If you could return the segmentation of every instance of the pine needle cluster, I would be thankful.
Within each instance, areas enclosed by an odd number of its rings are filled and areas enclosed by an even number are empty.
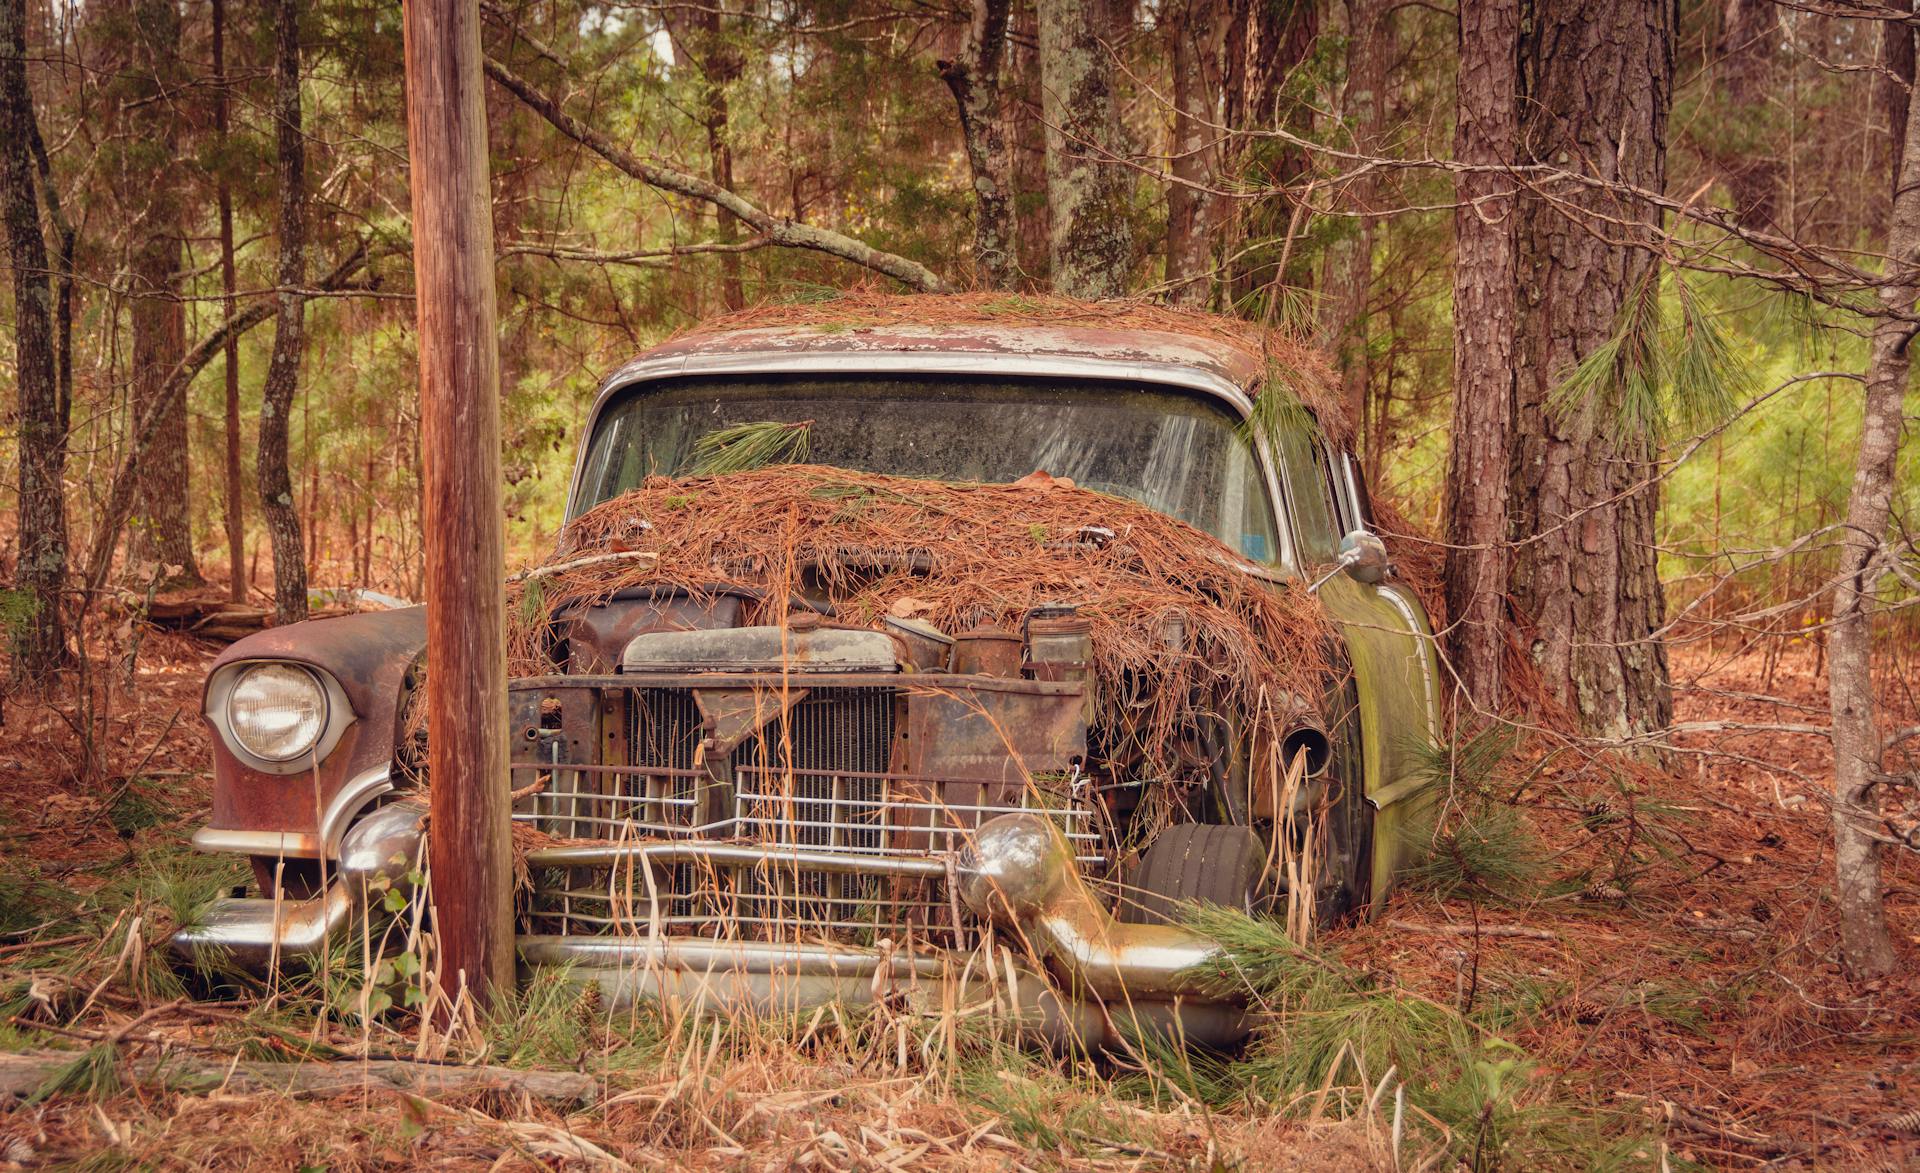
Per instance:
[[[782,464],[804,463],[810,451],[810,434],[814,420],[794,421],[752,421],[714,430],[703,435],[695,442],[690,465],[680,475],[713,476],[760,469]]]

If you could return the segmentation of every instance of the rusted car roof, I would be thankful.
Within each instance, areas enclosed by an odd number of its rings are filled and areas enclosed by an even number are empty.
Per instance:
[[[1185,367],[1211,373],[1251,394],[1264,371],[1258,358],[1246,350],[1209,337],[1159,331],[1086,326],[1058,326],[1010,322],[826,327],[797,325],[696,332],[665,343],[640,357],[648,365],[664,360],[755,354],[784,355],[939,353],[1054,358]]]

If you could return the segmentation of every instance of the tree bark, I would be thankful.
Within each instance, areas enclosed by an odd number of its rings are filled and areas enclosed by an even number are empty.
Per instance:
[[[1913,36],[1896,35],[1893,24],[1889,22],[1882,26],[1880,49],[1881,72],[1875,82],[1876,103],[1885,117],[1888,133],[1880,156],[1887,160],[1884,173],[1890,177],[1902,174],[1910,94],[1916,75],[1916,48]]]
[[[720,6],[669,10],[664,15],[679,57],[696,62],[702,74],[702,122],[708,149],[710,179],[719,189],[734,190],[728,87],[739,78],[743,65],[738,50],[726,40],[728,33]],[[740,252],[719,250],[722,274],[721,284],[723,305],[730,311],[745,308],[742,256]],[[738,217],[715,205],[715,241],[725,247],[738,241]]]
[[[930,270],[916,262],[872,247],[835,231],[779,218],[715,183],[640,159],[600,132],[567,114],[556,99],[537,89],[499,62],[487,57],[484,62],[485,74],[512,92],[559,131],[594,151],[621,171],[653,187],[712,203],[754,228],[774,244],[817,251],[840,258],[882,274],[923,292],[944,292],[948,286]]]
[[[137,419],[149,409],[184,352],[184,306],[180,299],[183,240],[176,107],[184,79],[177,53],[182,33],[179,6],[169,0],[134,0],[123,12],[128,57],[113,87],[126,116],[122,130],[130,140],[117,155],[122,162],[117,175],[122,212],[132,217],[135,238],[130,265],[132,415]],[[192,542],[189,435],[186,402],[181,398],[165,408],[155,442],[144,451],[139,465],[141,510],[130,539],[130,552],[179,569],[178,582],[200,583]]]
[[[1721,36],[1717,47],[1731,125],[1738,128],[1736,140],[1742,148],[1721,159],[1737,222],[1758,231],[1772,229],[1776,217],[1780,166],[1767,135],[1768,104],[1773,96],[1773,64],[1779,32],[1774,0],[1725,0]]]
[[[1043,115],[1046,124],[1047,189],[1050,223],[1049,250],[1054,289],[1065,296],[1094,299],[1116,297],[1127,291],[1132,248],[1127,170],[1107,159],[1121,142],[1110,79],[1114,67],[1095,21],[1106,6],[1070,0],[1037,0]]]
[[[289,464],[289,423],[304,347],[305,193],[298,29],[299,0],[276,0],[275,93],[276,154],[280,169],[278,297],[275,340],[263,389],[257,456],[257,480],[274,559],[276,624],[298,622],[307,616],[307,575],[299,516],[294,501]]]
[[[1525,194],[1517,202],[1518,298],[1514,360],[1516,404],[1510,474],[1510,514],[1516,547],[1509,581],[1514,604],[1533,629],[1532,653],[1547,689],[1593,735],[1617,737],[1663,728],[1671,718],[1671,696],[1665,644],[1654,636],[1666,613],[1656,563],[1657,488],[1652,478],[1655,438],[1623,425],[1621,381],[1612,379],[1574,412],[1553,411],[1549,402],[1559,382],[1615,334],[1627,296],[1659,279],[1645,236],[1660,223],[1659,209],[1608,191],[1566,191],[1558,206]],[[1521,162],[1579,168],[1599,178],[1658,192],[1663,187],[1672,77],[1672,6],[1665,0],[1533,0],[1521,43]],[[1591,217],[1607,217],[1606,231],[1596,231]]]
[[[1877,298],[1889,314],[1878,319],[1872,334],[1861,433],[1843,533],[1839,578],[1834,591],[1828,644],[1831,727],[1835,773],[1834,825],[1836,890],[1843,954],[1849,969],[1862,978],[1886,977],[1897,963],[1884,913],[1878,831],[1880,800],[1875,786],[1882,772],[1885,743],[1878,725],[1872,671],[1872,620],[1876,584],[1886,573],[1879,561],[1889,526],[1903,423],[1903,404],[1910,382],[1912,323],[1891,315],[1911,313],[1920,294],[1920,122],[1903,113],[1899,171],[1893,173],[1893,195],[1887,237],[1888,268]],[[1913,60],[1913,26],[1885,21],[1882,38],[1907,40],[1906,60]]]
[[[248,587],[245,549],[240,390],[237,335],[229,333],[224,349],[224,526],[230,566],[229,599],[236,603],[246,601]],[[237,290],[231,188],[224,164],[216,178],[221,257],[220,262],[223,293],[223,320],[230,324],[237,310],[235,294]],[[212,46],[216,131],[223,147],[229,143],[230,133],[228,82],[225,65],[225,0],[212,0]]]
[[[427,621],[429,770],[432,778],[429,852],[441,988],[453,996],[462,988],[483,1005],[493,992],[510,992],[513,979],[512,900],[499,413],[499,360],[496,346],[494,265],[479,14],[474,0],[407,0],[404,22],[410,167],[419,340]]]
[[[1446,484],[1447,548],[1444,573],[1447,620],[1445,647],[1458,684],[1471,704],[1486,712],[1501,707],[1508,559],[1508,486],[1505,476],[1484,474],[1507,466],[1515,392],[1513,362],[1516,284],[1513,181],[1498,174],[1479,171],[1461,174],[1456,181],[1454,296],[1454,403]],[[1517,55],[1520,26],[1518,0],[1499,0],[1460,8],[1455,156],[1460,162],[1488,168],[1512,163],[1517,149]]]
[[[1223,211],[1222,200],[1210,190],[1218,181],[1222,153],[1219,127],[1224,123],[1223,58],[1228,25],[1226,5],[1204,5],[1191,0],[1168,25],[1171,45],[1173,119],[1166,252],[1166,277],[1171,302],[1201,308],[1213,301],[1213,239]]]
[[[1012,0],[973,0],[969,27],[959,56],[936,63],[941,77],[955,99],[975,198],[974,260],[980,283],[990,289],[1013,289],[1016,273],[1011,171],[1001,86]]]
[[[1225,49],[1226,126],[1237,132],[1270,130],[1280,126],[1299,133],[1311,133],[1312,110],[1304,103],[1285,101],[1285,81],[1306,58],[1320,33],[1318,0],[1229,0],[1229,21]],[[1302,150],[1277,139],[1246,138],[1228,166],[1242,179],[1275,192],[1275,196],[1242,207],[1234,235],[1241,244],[1241,255],[1227,275],[1230,297],[1245,308],[1261,290],[1277,290],[1291,279],[1310,287],[1311,273],[1300,268],[1301,251],[1290,248],[1298,203],[1292,193],[1307,174],[1310,162]],[[1278,309],[1278,302],[1269,300],[1268,310]],[[1283,262],[1294,272],[1282,271]]]
[[[24,0],[0,0],[0,123],[0,185],[15,306],[14,341],[19,428],[19,561],[15,586],[31,600],[34,615],[11,634],[14,677],[26,683],[39,684],[66,661],[68,655],[62,610],[67,544],[63,481],[67,442],[55,366],[52,293],[47,250],[41,231],[30,153],[21,147],[39,137],[26,72],[26,14]]]
[[[177,281],[183,253],[178,220],[162,214],[167,223],[154,225],[136,250],[130,267],[132,408],[135,420],[153,408],[170,373],[178,365],[184,350],[184,314]],[[179,567],[178,581],[195,584],[201,580],[193,554],[190,515],[189,434],[185,399],[173,399],[162,413],[154,442],[146,448],[139,464],[140,511],[130,537],[130,555]],[[157,199],[149,205],[149,213],[163,213]]]

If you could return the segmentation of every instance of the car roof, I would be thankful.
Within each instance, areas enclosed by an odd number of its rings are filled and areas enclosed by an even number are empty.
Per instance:
[[[1244,349],[1204,335],[1104,326],[962,322],[933,324],[897,323],[840,326],[788,325],[697,331],[651,349],[609,376],[609,386],[648,376],[659,377],[678,364],[688,373],[733,366],[740,360],[765,359],[769,368],[814,365],[858,370],[880,358],[888,368],[907,357],[975,359],[1010,373],[1030,364],[1036,373],[1059,372],[1062,363],[1087,365],[1090,375],[1099,367],[1138,367],[1145,378],[1169,374],[1168,368],[1183,368],[1234,388],[1249,400],[1258,389],[1265,367],[1258,357]],[[1114,369],[1106,377],[1123,377],[1124,370]]]

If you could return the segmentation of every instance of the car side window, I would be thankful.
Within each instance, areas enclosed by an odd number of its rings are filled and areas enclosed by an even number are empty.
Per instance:
[[[1318,439],[1303,428],[1287,427],[1278,430],[1280,455],[1293,522],[1294,537],[1301,558],[1306,564],[1327,563],[1337,558],[1340,536],[1324,448]]]
[[[1333,456],[1331,468],[1333,487],[1340,527],[1343,534],[1361,529],[1371,531],[1375,530],[1369,499],[1359,463],[1350,452],[1338,449]]]

